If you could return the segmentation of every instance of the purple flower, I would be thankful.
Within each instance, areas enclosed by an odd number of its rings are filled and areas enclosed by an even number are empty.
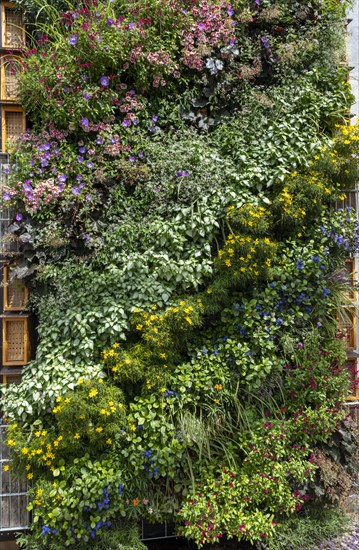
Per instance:
[[[17,221],[21,221],[23,219],[23,215],[21,213],[17,213],[16,215],[16,219]]]
[[[92,196],[88,195],[85,197],[86,201],[91,201],[91,197]]]
[[[23,188],[25,192],[31,192],[33,190],[32,186],[31,186],[29,181],[28,180],[23,184]]]
[[[129,127],[131,125],[131,121],[128,119],[124,119],[122,122],[122,126],[127,127]]]
[[[67,176],[64,174],[62,174],[58,176],[59,181],[65,183],[67,179]]]
[[[143,152],[139,152],[141,153],[138,153],[138,158],[143,158],[144,156]]]
[[[129,25],[129,27],[130,29],[134,29],[136,27],[135,23],[131,22]]]
[[[70,92],[70,88],[67,86],[64,87],[64,92],[67,93],[69,93]]]
[[[83,74],[82,76],[82,80],[86,82],[88,79],[89,78],[87,74]]]
[[[90,94],[88,92],[84,92],[83,97],[85,100],[89,100],[90,98]]]
[[[86,241],[87,240],[90,238],[90,235],[86,233],[86,235],[85,233],[83,237]]]
[[[79,187],[75,186],[72,189],[72,193],[75,195],[79,195],[80,191]]]
[[[263,36],[261,39],[261,41],[263,45],[266,49],[270,48],[270,45],[267,37]]]
[[[156,127],[154,126],[150,126],[148,129],[150,133],[155,133],[156,131]]]
[[[131,155],[129,158],[130,163],[131,162],[135,162],[135,157]]]
[[[108,26],[112,26],[116,23],[115,22],[112,18],[108,18],[107,20],[107,24]]]
[[[189,176],[189,172],[186,170],[185,170],[182,175],[184,176],[182,177],[188,177]]]
[[[102,78],[101,76],[100,83],[102,87],[107,87],[109,85],[109,81],[108,77],[104,76]]]
[[[7,200],[6,201],[11,199],[11,197],[9,193],[5,192],[3,195],[3,200]]]
[[[81,181],[82,179],[82,175],[80,174],[79,173],[76,177],[77,182],[78,181]]]
[[[81,147],[78,149],[79,153],[83,154],[86,153],[87,150],[86,147]]]
[[[183,172],[181,171],[177,171],[176,175],[178,176],[176,177],[182,177],[183,176]]]
[[[69,43],[72,45],[76,45],[77,43],[78,38],[77,37],[76,35],[72,35],[69,40]]]
[[[132,120],[134,126],[137,126],[139,122],[139,119],[138,118],[134,118],[133,121]]]
[[[234,11],[230,6],[227,11],[228,15],[230,16],[234,15]]]
[[[96,140],[96,144],[100,145],[103,144],[104,140],[101,138],[97,138]]]
[[[87,168],[91,169],[92,167],[93,169],[94,165],[91,161],[86,164]]]
[[[156,122],[158,121],[158,116],[157,115],[153,115],[152,118],[153,121]]]
[[[80,163],[84,162],[84,157],[80,156],[78,156],[77,159],[78,162]]]
[[[81,124],[83,127],[87,127],[89,126],[89,122],[88,118],[85,117],[81,119]]]
[[[39,149],[43,151],[49,151],[51,147],[51,144],[47,142],[46,143],[40,146]]]

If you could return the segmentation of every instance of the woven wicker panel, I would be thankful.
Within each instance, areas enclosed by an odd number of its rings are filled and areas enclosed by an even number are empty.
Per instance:
[[[4,37],[5,45],[14,48],[18,48],[22,45],[23,39],[23,31],[22,27],[23,23],[21,13],[13,8],[9,7],[5,7],[5,22]]]
[[[15,279],[15,281],[9,282],[6,288],[7,298],[6,303],[7,301],[7,309],[21,309],[25,307],[25,302],[26,296],[25,291],[25,287],[21,281]]]
[[[13,142],[23,133],[23,113],[20,111],[5,111],[6,140]]]
[[[7,60],[9,61],[4,62],[4,70],[3,95],[4,99],[16,99],[19,95],[19,79],[18,77],[19,67],[17,63],[11,60]]]
[[[6,324],[6,331],[7,353],[6,362],[15,362],[24,363],[26,362],[25,355],[25,324],[23,320],[12,319],[4,321]]]

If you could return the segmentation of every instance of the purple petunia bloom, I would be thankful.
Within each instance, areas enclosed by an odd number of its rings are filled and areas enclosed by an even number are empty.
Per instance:
[[[136,27],[135,23],[131,22],[129,25],[129,27],[130,29],[134,29]]]
[[[93,169],[94,165],[91,161],[86,164],[87,168],[91,169],[92,167]]]
[[[67,176],[64,174],[62,174],[58,176],[58,180],[63,183],[65,183],[67,179]]]
[[[21,213],[17,213],[16,216],[16,221],[21,221],[23,219],[23,215]]]
[[[150,126],[148,129],[150,133],[155,133],[156,131],[156,127],[154,126]]]
[[[3,195],[3,200],[7,200],[6,201],[11,199],[11,197],[9,193],[5,192]]]
[[[72,193],[75,195],[79,195],[80,191],[79,187],[75,186],[73,187],[72,188]]]
[[[129,127],[131,125],[131,121],[128,119],[124,119],[122,122],[122,126],[127,127]]]
[[[139,154],[138,152],[138,156],[139,158],[143,158],[144,156],[144,155],[141,151]]]
[[[104,140],[101,138],[97,138],[96,140],[96,144],[99,145],[103,144]]]
[[[131,162],[135,162],[135,160],[136,160],[134,156],[131,155],[129,158],[130,163]]]
[[[186,170],[185,170],[182,175],[185,177],[188,177],[189,176],[189,172]]]
[[[158,116],[157,115],[153,115],[152,118],[153,121],[156,122],[158,121]]]
[[[115,22],[112,18],[108,18],[107,20],[107,24],[108,26],[112,26],[116,23]]]
[[[80,156],[78,156],[77,159],[78,162],[80,163],[84,162],[84,157]]]
[[[176,177],[182,177],[183,176],[183,172],[181,171],[177,171],[176,175],[178,176]]]
[[[77,182],[78,181],[81,181],[82,179],[82,175],[80,174],[79,173],[76,177]]]
[[[76,35],[72,35],[69,40],[69,43],[72,45],[76,45],[77,43],[78,38],[77,37]]]
[[[232,8],[228,8],[227,12],[229,16],[235,15],[234,14],[234,10]]]
[[[86,201],[91,201],[91,197],[92,196],[88,195],[85,197]]]
[[[100,83],[102,87],[107,87],[109,85],[109,81],[108,77],[104,76],[102,78],[101,76]]]
[[[81,120],[81,124],[83,127],[87,127],[89,126],[89,122],[88,118],[84,117]]]
[[[84,92],[83,97],[85,100],[89,100],[91,96],[90,95],[88,92]]]
[[[87,150],[86,147],[81,147],[78,149],[79,153],[83,154],[86,153]]]

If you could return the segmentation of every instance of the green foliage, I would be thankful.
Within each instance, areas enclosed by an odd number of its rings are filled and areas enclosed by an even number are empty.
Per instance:
[[[359,251],[359,225],[351,211],[333,212],[332,202],[346,199],[343,192],[358,179],[359,127],[341,126],[352,100],[338,46],[345,2],[303,6],[294,3],[190,2],[163,0],[65,3],[22,0],[21,5],[33,16],[36,47],[24,52],[21,88],[23,103],[34,126],[17,141],[11,158],[18,168],[2,189],[2,204],[15,208],[15,218],[8,231],[21,244],[16,273],[31,286],[30,308],[37,314],[39,342],[34,360],[24,367],[21,384],[5,389],[3,408],[9,420],[7,444],[13,449],[13,469],[31,478],[30,505],[34,519],[31,533],[21,539],[24,547],[55,550],[65,547],[108,549],[119,545],[134,550],[142,547],[131,525],[144,517],[150,521],[177,520],[178,530],[201,545],[220,539],[222,535],[276,546],[294,531],[288,517],[296,513],[296,523],[307,500],[332,502],[344,498],[356,448],[354,433],[347,427],[343,403],[349,390],[342,343],[336,336],[338,313],[347,283],[342,272],[343,258]]]

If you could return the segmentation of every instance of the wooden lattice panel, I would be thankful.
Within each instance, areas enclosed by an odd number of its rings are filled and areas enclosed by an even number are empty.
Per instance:
[[[7,57],[2,58],[1,63],[1,99],[5,101],[10,101],[8,100],[16,101],[19,96],[19,75],[20,67],[19,60],[14,57]]]
[[[345,344],[347,350],[354,350],[356,347],[356,322],[355,309],[351,308],[345,311],[345,317],[339,319],[339,333],[342,337]]]
[[[347,400],[354,401],[358,400],[358,370],[357,359],[348,358],[344,365],[348,372],[350,384],[350,394]]]
[[[29,361],[29,347],[28,324],[28,318],[20,316],[3,316],[3,365],[11,366],[24,365]]]
[[[24,35],[23,18],[21,13],[13,6],[9,4],[4,4],[2,9],[3,11],[2,24],[3,22],[3,47],[15,48],[16,49],[21,47],[24,42]]]
[[[25,116],[23,110],[19,107],[12,107],[6,106],[2,108],[2,146],[4,151],[7,150],[9,145],[15,144],[20,135],[25,131]]]
[[[12,279],[9,275],[10,275],[10,268],[7,266],[5,266],[3,271],[4,275],[3,280],[3,293],[4,311],[21,311],[25,309],[28,297],[28,292],[25,286],[22,281],[16,278]]]

